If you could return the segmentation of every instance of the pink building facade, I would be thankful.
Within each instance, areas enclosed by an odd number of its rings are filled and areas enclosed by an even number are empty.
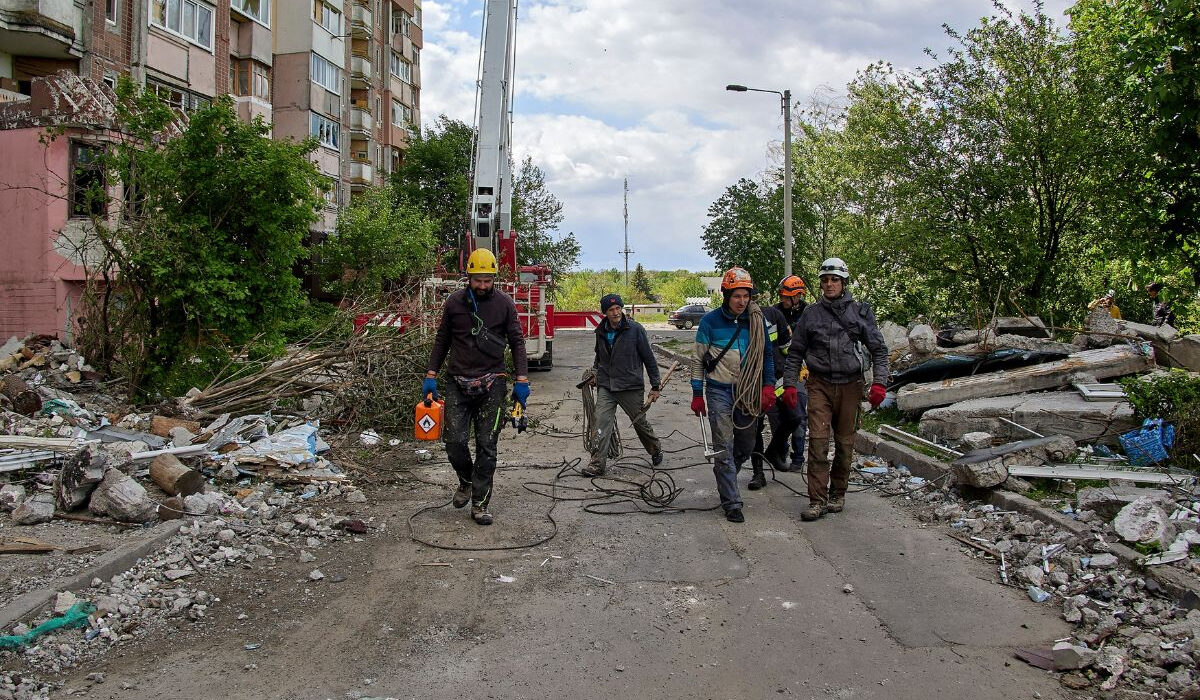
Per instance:
[[[91,215],[79,201],[72,201],[77,191],[91,185],[84,179],[95,176],[86,169],[87,158],[111,133],[106,129],[112,114],[111,92],[94,81],[65,73],[55,78],[36,81],[32,102],[4,105],[0,115],[0,211],[0,339],[32,333],[51,334],[71,342],[86,274],[84,249]]]

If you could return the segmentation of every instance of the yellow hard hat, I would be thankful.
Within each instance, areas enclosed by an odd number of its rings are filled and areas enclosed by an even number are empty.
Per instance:
[[[472,252],[468,259],[466,269],[468,275],[482,274],[493,275],[498,273],[497,259],[491,251],[485,248],[480,248]]]

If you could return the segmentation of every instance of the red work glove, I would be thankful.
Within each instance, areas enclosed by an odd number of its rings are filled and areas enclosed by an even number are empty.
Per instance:
[[[697,417],[707,415],[707,412],[705,400],[703,396],[694,396],[691,403],[691,409]]]
[[[882,403],[886,396],[886,388],[881,384],[875,383],[870,388],[868,394],[868,399],[872,408],[877,408]]]
[[[761,400],[761,410],[764,412],[770,411],[774,406],[776,401],[775,388],[773,385],[767,385],[762,387]]]
[[[790,411],[795,412],[798,406],[798,390],[794,387],[786,387],[780,399],[782,402]]]

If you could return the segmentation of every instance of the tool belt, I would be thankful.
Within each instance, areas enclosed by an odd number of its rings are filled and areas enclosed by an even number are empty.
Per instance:
[[[472,377],[452,376],[463,395],[468,398],[477,398],[485,395],[489,393],[496,379],[505,376],[503,373],[489,373],[479,377],[471,378]]]

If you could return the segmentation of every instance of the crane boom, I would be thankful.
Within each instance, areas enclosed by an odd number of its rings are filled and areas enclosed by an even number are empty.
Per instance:
[[[479,107],[471,205],[472,223],[470,250],[485,248],[497,253],[502,265],[515,266],[515,242],[511,233],[512,176],[510,115],[515,54],[514,37],[516,14],[516,0],[487,0],[484,29],[482,67],[478,90]]]

